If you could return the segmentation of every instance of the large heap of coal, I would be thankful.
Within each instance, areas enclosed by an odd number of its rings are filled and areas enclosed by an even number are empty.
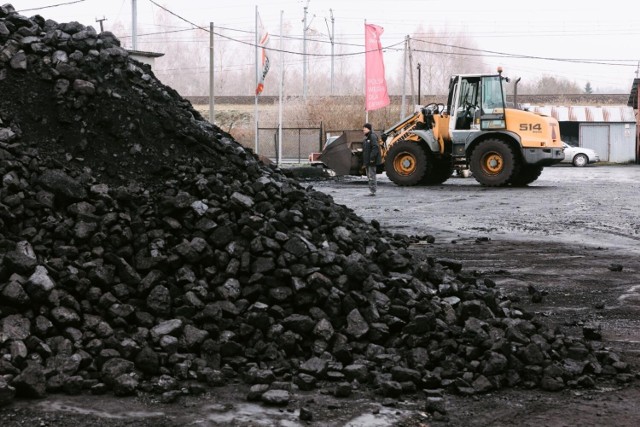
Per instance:
[[[599,374],[629,380],[628,366],[596,340],[578,339],[550,329],[500,294],[492,281],[464,271],[457,261],[412,258],[406,237],[390,234],[364,221],[326,195],[303,186],[257,161],[256,157],[203,118],[174,91],[158,82],[149,68],[131,59],[115,37],[75,23],[59,24],[38,16],[26,18],[7,5],[0,7],[0,339],[0,405],[17,396],[42,397],[48,392],[112,391],[120,396],[148,390],[170,397],[240,380],[253,385],[250,397],[284,403],[291,384],[305,390],[323,385],[343,397],[356,388],[373,390],[391,398],[421,389],[441,389],[470,395],[506,386],[540,387],[551,390],[592,385]]]

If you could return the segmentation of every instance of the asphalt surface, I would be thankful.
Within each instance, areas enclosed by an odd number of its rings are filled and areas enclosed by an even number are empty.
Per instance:
[[[526,187],[512,188],[497,188],[483,187],[473,178],[452,177],[442,185],[427,187],[398,187],[383,174],[378,175],[378,192],[376,198],[366,197],[368,190],[366,177],[340,177],[333,180],[312,182],[315,188],[331,195],[337,203],[346,205],[367,220],[375,219],[388,229],[406,234],[431,234],[441,239],[475,236],[489,236],[493,239],[546,241],[599,246],[640,254],[640,165],[610,166],[591,165],[581,168],[562,165],[545,168],[538,180]]]

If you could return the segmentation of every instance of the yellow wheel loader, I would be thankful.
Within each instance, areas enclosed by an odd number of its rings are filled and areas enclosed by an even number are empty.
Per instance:
[[[384,131],[381,135],[380,142],[384,164],[383,168],[390,180],[401,186],[441,184],[451,176],[455,168],[468,168],[479,183],[486,186],[524,186],[536,180],[540,175],[544,167],[558,163],[564,159],[563,146],[560,136],[559,125],[556,118],[505,106],[504,82],[509,81],[498,68],[498,75],[456,75],[451,78],[447,104],[429,104]],[[361,160],[361,147],[359,143],[364,137],[346,133],[323,150],[320,159],[326,166],[335,170],[337,174],[362,175],[364,170]]]

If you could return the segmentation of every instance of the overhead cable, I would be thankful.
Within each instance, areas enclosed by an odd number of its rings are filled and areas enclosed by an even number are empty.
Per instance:
[[[578,63],[583,63],[597,65],[637,66],[635,64],[631,65],[627,64],[615,63],[618,62],[632,61],[630,60],[609,60],[610,62],[604,62],[608,60],[590,59],[577,59],[565,58],[543,57],[519,54],[513,54],[489,50],[485,50],[454,45],[453,45],[420,39],[412,38],[412,40],[436,45],[446,47],[469,51],[480,52],[486,54],[491,54],[497,57],[505,57],[519,59],[533,59],[563,62]],[[476,54],[467,54],[451,52],[423,51],[427,53],[446,53],[455,55],[482,56],[486,56],[488,55]],[[415,51],[420,51],[419,49],[413,49]]]
[[[34,11],[52,8],[69,5],[84,2],[87,0],[74,0],[76,1],[71,1],[69,2],[51,5],[34,8],[18,10],[17,12],[21,12]]]
[[[223,35],[214,31],[214,35],[252,47],[259,47],[272,52],[280,52],[297,55],[302,55],[314,57],[320,57],[333,56],[330,54],[308,54],[310,53],[303,54],[298,52],[278,49],[256,45],[255,43],[247,42]],[[148,0],[149,2],[162,9],[179,19],[197,28],[210,33],[210,30],[194,23],[152,0]],[[351,53],[339,54],[332,55],[338,57],[355,56],[367,53],[366,51],[365,51]],[[397,43],[382,48],[382,50],[389,49],[399,45],[404,44],[404,40]],[[370,51],[376,51],[379,49],[374,49]]]

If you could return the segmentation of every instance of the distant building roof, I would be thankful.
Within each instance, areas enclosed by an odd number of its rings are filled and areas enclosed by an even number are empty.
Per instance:
[[[554,106],[546,105],[544,106],[529,106],[528,110],[534,112],[554,117],[559,121],[582,122],[598,122],[621,123],[636,123],[635,114],[633,108],[629,106]]]
[[[632,84],[632,87],[631,92],[629,97],[628,106],[632,107],[635,110],[639,109],[638,108],[638,88],[640,84],[640,79],[636,78]]]
[[[159,57],[164,56],[164,53],[152,52],[134,50],[128,49],[129,54],[144,57],[155,58]]]

